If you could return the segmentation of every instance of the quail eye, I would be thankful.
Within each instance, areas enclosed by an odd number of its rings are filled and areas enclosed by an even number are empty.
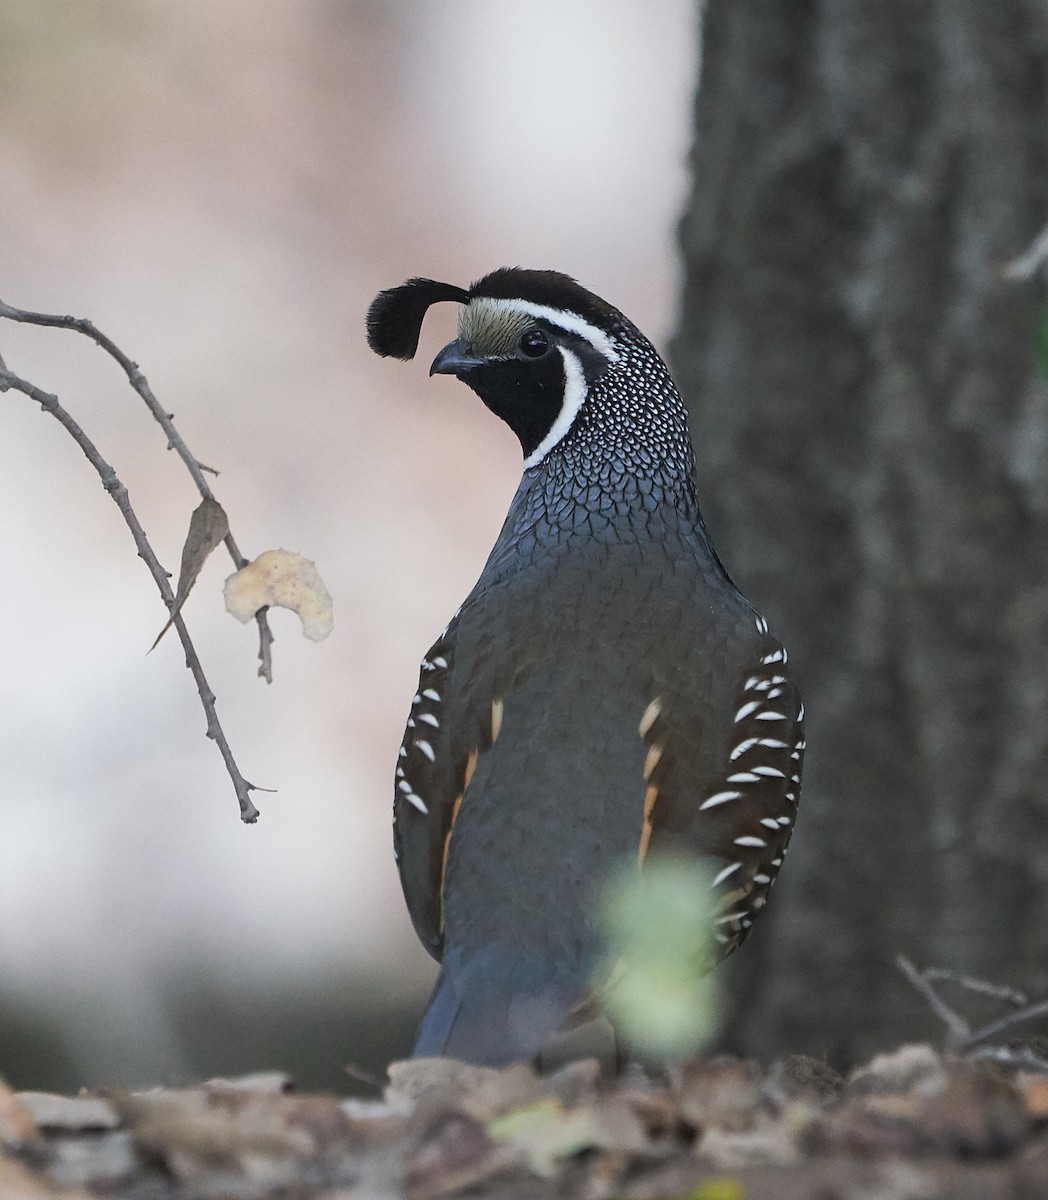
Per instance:
[[[548,336],[541,329],[532,329],[525,332],[521,337],[518,344],[519,348],[523,355],[530,358],[539,358],[548,351],[550,345]]]

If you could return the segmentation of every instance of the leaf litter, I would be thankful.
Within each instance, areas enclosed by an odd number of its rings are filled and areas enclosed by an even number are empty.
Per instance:
[[[943,1200],[1048,1195],[1048,1074],[955,1055],[916,1044],[876,1057],[844,1079],[821,1061],[792,1054],[763,1068],[733,1057],[695,1058],[659,1075],[632,1068],[616,1079],[603,1076],[595,1060],[576,1061],[545,1077],[523,1065],[493,1070],[442,1059],[392,1063],[384,1093],[372,1101],[296,1093],[286,1076],[270,1073],[190,1087],[131,1091],[110,1089],[68,1098],[0,1089],[0,1195],[148,1197],[313,1197],[427,1200],[460,1197],[717,1200],[872,1200]]]

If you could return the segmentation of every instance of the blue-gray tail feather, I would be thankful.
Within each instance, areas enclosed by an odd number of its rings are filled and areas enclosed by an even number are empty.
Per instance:
[[[414,1057],[448,1056],[481,1065],[500,1066],[515,1062],[534,1060],[552,1033],[558,1028],[573,1006],[581,989],[576,981],[550,981],[542,970],[530,971],[522,961],[510,959],[497,952],[474,954],[467,963],[450,957],[445,960],[418,1033],[413,1052]]]

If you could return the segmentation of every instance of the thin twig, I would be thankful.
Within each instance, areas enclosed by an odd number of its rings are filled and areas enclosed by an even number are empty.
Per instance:
[[[964,1019],[942,1000],[929,980],[903,955],[897,955],[896,964],[909,983],[927,1002],[935,1014],[947,1028],[947,1040],[951,1049],[955,1049],[972,1035],[970,1026]]]
[[[1028,1005],[1022,1010],[1010,1013],[994,1021],[971,1033],[958,1047],[962,1052],[999,1035],[1018,1025],[1041,1016],[1048,1015],[1048,998]]]
[[[1026,1064],[1044,1062],[1035,1052],[1018,1048],[989,1046],[985,1043],[1019,1025],[1048,1014],[1048,998],[1030,1003],[1013,989],[992,984],[940,968],[934,968],[918,971],[904,955],[896,958],[897,965],[910,984],[926,1001],[947,1028],[947,1045],[951,1051],[973,1057],[992,1058],[996,1061],[1019,1063],[1020,1059]],[[1022,1007],[973,1031],[969,1023],[941,999],[932,983],[933,979],[959,984],[968,990],[991,996],[1014,1005],[1018,1001]]]
[[[77,422],[63,407],[56,396],[48,393],[5,369],[0,371],[0,392],[14,389],[41,405],[43,410],[56,418],[74,439],[97,472],[105,489],[117,505],[134,538],[138,553],[149,569],[169,610],[174,603],[174,595],[169,582],[169,576],[158,560],[131,505],[126,487]],[[250,792],[258,789],[244,778],[237,765],[217,715],[216,698],[209,685],[194,647],[181,616],[176,616],[174,624],[186,655],[186,665],[192,672],[207,719],[207,736],[217,744],[235,789],[240,807],[241,819],[247,823],[254,823],[260,814],[250,798]]]
[[[944,968],[936,968],[928,967],[921,973],[929,981],[949,982],[966,991],[996,999],[1018,1008],[1025,1007],[1029,1002],[1025,994],[1007,986],[996,984]]]
[[[88,319],[34,312],[13,307],[0,300],[0,317],[37,326],[71,330],[89,338],[114,359],[125,373],[131,386],[144,402],[165,433],[169,449],[173,449],[183,461],[202,497],[215,499],[204,473],[218,475],[217,471],[200,462],[191,452],[174,425],[173,416],[159,404],[139,366]],[[272,683],[272,660],[271,649],[274,638],[268,624],[267,609],[263,608],[256,613],[256,621],[259,631],[259,676],[268,683]],[[223,540],[237,570],[242,569],[249,561],[241,552],[231,532]]]
[[[984,1046],[973,1049],[968,1055],[969,1059],[991,1061],[1004,1066],[1044,1073],[1048,1073],[1048,1059],[1024,1046]]]

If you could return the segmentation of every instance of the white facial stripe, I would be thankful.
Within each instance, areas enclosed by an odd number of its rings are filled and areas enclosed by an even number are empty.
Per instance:
[[[573,352],[558,345],[564,364],[565,382],[562,406],[555,421],[542,441],[531,454],[526,457],[522,469],[527,470],[539,464],[553,447],[557,445],[568,432],[585,399],[587,388],[585,376],[580,360]]]
[[[586,340],[612,363],[617,362],[620,357],[611,340],[605,332],[585,321],[576,314],[518,299],[498,299],[481,297],[471,303],[489,306],[496,310],[506,310],[545,320]]]

